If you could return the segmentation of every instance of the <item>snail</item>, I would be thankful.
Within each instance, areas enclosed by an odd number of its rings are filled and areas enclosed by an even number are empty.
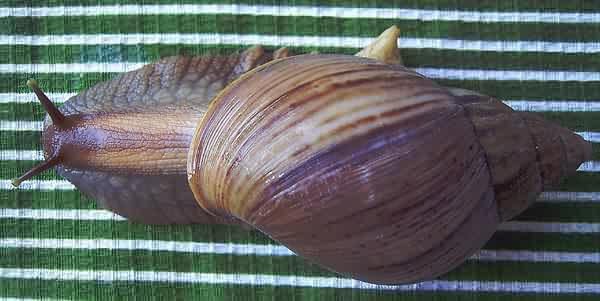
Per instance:
[[[46,160],[17,180],[16,184],[50,167],[107,208],[134,221],[146,223],[217,223],[245,225],[263,232],[301,256],[339,274],[372,283],[393,284],[417,282],[438,277],[458,266],[483,246],[502,221],[509,220],[527,208],[545,188],[551,187],[575,172],[581,163],[591,158],[591,144],[569,130],[550,123],[532,113],[517,112],[496,99],[473,91],[444,87],[402,65],[397,47],[398,30],[394,25],[355,56],[326,54],[290,55],[283,48],[270,55],[257,46],[238,55],[219,57],[167,58],[84,91],[57,109],[43,94],[35,82],[28,82],[49,113],[42,138]]]

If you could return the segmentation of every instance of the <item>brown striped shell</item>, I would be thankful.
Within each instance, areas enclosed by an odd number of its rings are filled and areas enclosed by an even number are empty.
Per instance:
[[[328,55],[295,56],[269,63],[247,73],[223,90],[211,104],[196,129],[188,162],[188,178],[196,199],[203,208],[219,217],[240,219],[285,245],[298,254],[339,273],[372,283],[403,283],[431,279],[446,272],[466,260],[489,239],[500,221],[510,218],[527,207],[539,193],[548,176],[542,172],[547,156],[542,151],[561,155],[576,168],[589,154],[589,144],[568,131],[547,131],[542,135],[573,145],[573,151],[558,147],[548,150],[541,146],[537,130],[527,130],[533,119],[516,113],[498,101],[471,92],[441,87],[423,76],[400,66],[352,56]],[[560,166],[559,177],[569,173]],[[511,162],[512,156],[522,156]]]

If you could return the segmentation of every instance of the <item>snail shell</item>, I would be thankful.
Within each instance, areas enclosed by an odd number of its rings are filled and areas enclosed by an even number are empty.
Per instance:
[[[572,171],[590,155],[589,144],[578,136],[525,114],[516,113],[499,101],[468,91],[445,88],[419,74],[400,66],[352,56],[326,55],[302,55],[268,63],[245,74],[222,91],[214,100],[196,129],[188,162],[188,179],[198,202],[207,211],[219,217],[233,217],[255,227],[300,255],[332,270],[354,278],[374,283],[404,283],[429,279],[445,273],[465,260],[484,245],[494,232],[499,222],[510,218],[527,207],[541,191],[544,184],[549,184]]]

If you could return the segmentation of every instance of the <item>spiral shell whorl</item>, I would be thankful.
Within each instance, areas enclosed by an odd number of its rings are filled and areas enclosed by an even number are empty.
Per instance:
[[[462,262],[490,238],[498,222],[493,192],[483,150],[476,139],[473,127],[462,108],[446,90],[420,75],[397,65],[388,65],[367,59],[344,56],[296,56],[264,65],[245,75],[217,96],[196,131],[188,165],[188,178],[197,200],[207,210],[221,216],[232,215],[254,226],[299,254],[333,270],[362,280],[379,283],[400,283],[428,279],[446,272]]]
[[[455,100],[464,107],[474,126],[477,137],[485,152],[487,161],[491,174],[499,216],[503,221],[510,220],[528,208],[537,198],[542,191],[557,185],[564,179],[576,172],[581,163],[591,160],[591,144],[570,130],[554,124],[531,112],[516,112],[502,102],[494,98],[471,91],[453,88],[447,89],[455,96]]]

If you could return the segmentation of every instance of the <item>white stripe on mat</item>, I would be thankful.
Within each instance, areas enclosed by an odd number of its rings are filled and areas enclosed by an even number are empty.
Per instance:
[[[568,71],[551,70],[547,71],[535,70],[496,70],[474,69],[430,68],[416,68],[414,70],[432,79],[470,80],[483,80],[506,81],[576,81],[583,82],[600,80],[600,72]]]
[[[0,131],[41,131],[43,127],[43,121],[14,121],[0,120]],[[600,142],[600,132],[575,132],[580,135],[585,139],[591,142],[596,142],[596,143]]]
[[[202,4],[148,5],[115,5],[93,6],[66,6],[44,7],[0,7],[0,17],[42,17],[128,15],[152,15],[231,14],[235,15],[313,17],[356,18],[392,19],[403,20],[474,22],[483,23],[501,22],[530,23],[600,23],[600,14],[596,13],[538,12],[513,12],[441,10],[386,8],[307,6],[279,6],[228,4]]]
[[[346,48],[362,48],[369,44],[374,38],[331,36],[306,36],[242,34],[196,33],[187,34],[177,33],[134,33],[132,34],[80,34],[58,35],[0,35],[0,44],[41,46],[58,45],[125,45],[158,44],[219,45],[225,44],[232,45],[245,45],[252,46],[258,44],[269,46],[337,47]],[[535,41],[468,40],[452,39],[418,38],[402,37],[399,41],[399,47],[404,48],[421,49],[428,48],[467,51],[523,52],[568,53],[600,53],[600,42],[569,42]]]
[[[0,93],[0,104],[15,103],[35,103],[39,102],[37,98],[33,92],[26,93]],[[60,93],[44,92],[54,103],[63,103],[72,97],[78,94],[76,93]]]
[[[12,218],[13,219],[28,219],[41,220],[45,219],[54,220],[82,220],[105,221],[125,221],[126,219],[118,215],[106,210],[82,209],[18,209],[0,208],[0,219]]]
[[[593,203],[600,202],[600,192],[579,192],[557,191],[546,191],[541,194],[538,202],[558,203],[571,202]],[[22,183],[18,189],[25,190],[74,190],[76,186],[65,180],[29,180]],[[10,180],[0,180],[0,190],[11,190],[16,189],[12,185]]]
[[[591,233],[600,233],[600,223],[556,223],[552,222],[510,221],[509,222],[505,222],[499,225],[498,230],[502,231],[517,232],[528,232],[551,233],[576,233],[580,234]]]
[[[23,161],[21,160],[34,161],[39,161],[44,160],[43,151],[27,150],[0,150],[0,160]],[[578,171],[583,172],[600,172],[600,161],[591,161],[583,163],[579,168]]]
[[[578,169],[578,171],[583,172],[600,172],[600,161],[587,161],[589,162],[584,162]]]
[[[43,153],[42,151],[28,150],[0,150],[0,160],[9,160],[14,161],[19,160],[36,161],[40,161],[44,159]],[[591,162],[586,162],[577,170],[587,172],[600,172],[600,161],[589,161]]]
[[[550,191],[548,192],[543,192],[538,200],[538,202],[558,203],[571,202],[595,203],[600,202],[600,192],[577,192],[555,191]]]
[[[332,277],[315,277],[260,274],[227,274],[180,272],[169,272],[130,270],[71,270],[0,268],[0,278],[43,280],[88,281],[101,281],[112,282],[116,281],[139,282],[194,283],[263,286],[301,287],[362,289],[400,291],[457,291],[480,292],[501,292],[575,294],[600,294],[600,284],[588,283],[525,282],[513,281],[508,282],[494,281],[449,281],[437,280],[407,285],[375,285],[356,280]]]
[[[591,253],[575,252],[562,252],[540,251],[526,251],[492,250],[481,250],[471,258],[472,260],[487,261],[511,261],[534,262],[572,263],[600,263],[600,252]]]
[[[29,180],[22,182],[18,189],[23,190],[75,190],[75,186],[69,182],[65,180]],[[17,189],[12,185],[10,180],[0,180],[0,190],[12,190]]]
[[[205,254],[242,255],[271,256],[296,256],[293,252],[284,246],[267,244],[239,244],[229,243],[195,242],[150,240],[124,240],[102,239],[47,239],[25,238],[2,238],[0,242],[0,248],[61,249],[106,250],[135,250],[175,252]],[[531,251],[493,250],[481,250],[470,260],[485,261],[550,262],[555,263],[600,263],[600,253],[566,252]]]
[[[520,111],[549,112],[596,112],[600,111],[600,100],[590,100],[586,101],[570,100],[507,100],[503,102],[514,109]],[[39,102],[34,93],[0,93],[0,104],[19,103],[35,103]],[[55,103],[63,103],[71,97],[77,95],[77,93],[53,93],[49,92],[45,94]]]
[[[561,100],[507,100],[503,102],[515,110],[520,111],[547,112],[596,112],[600,111],[600,101],[588,100],[590,101],[581,101],[573,100],[575,101]],[[2,98],[0,98],[0,102],[2,102]]]
[[[0,120],[0,131],[41,131],[43,128],[43,122],[41,121],[24,121],[20,120],[18,121],[14,121]]]
[[[43,151],[25,150],[0,150],[0,160],[21,161],[39,161],[44,160]],[[578,171],[583,172],[600,172],[600,161],[589,161],[582,164],[578,169]]]
[[[579,135],[582,136],[585,140],[596,143],[600,143],[600,132],[575,132]]]
[[[32,248],[55,249],[74,249],[97,250],[105,249],[110,250],[135,250],[158,251],[209,254],[253,255],[262,256],[296,256],[293,252],[282,245],[252,244],[217,243],[207,242],[193,242],[150,240],[124,240],[102,239],[46,239],[24,238],[2,238],[0,241],[0,248]],[[593,260],[591,256],[584,257]]]
[[[579,192],[557,191],[548,191],[541,194],[537,202],[558,203],[570,202],[593,203],[600,202],[600,192]],[[18,189],[27,190],[74,190],[76,186],[65,180],[29,180],[22,183]],[[0,190],[10,190],[15,189],[9,180],[0,180]]]
[[[496,70],[474,69],[434,68],[416,68],[415,71],[433,79],[472,80],[516,81],[577,81],[581,82],[594,81],[600,81],[600,72],[572,71],[564,71],[554,70],[550,71],[534,70]],[[106,73],[110,72],[115,73],[122,73],[138,69],[148,63],[135,63],[125,62],[117,63],[95,62],[87,63],[57,64],[0,64],[0,73],[25,73],[30,74],[53,73]]]
[[[0,150],[0,160],[6,161],[4,160],[18,161],[22,160],[33,161],[39,161],[44,160],[43,151],[31,150]]]
[[[105,221],[124,221],[126,219],[111,212],[103,210],[85,209],[27,209],[23,208],[19,209],[0,208],[0,219],[14,219],[53,220],[82,220]],[[511,221],[500,224],[498,229],[502,231],[517,232],[561,233],[566,234],[595,233],[600,233],[600,224],[596,223],[564,223],[542,222],[531,222]]]

